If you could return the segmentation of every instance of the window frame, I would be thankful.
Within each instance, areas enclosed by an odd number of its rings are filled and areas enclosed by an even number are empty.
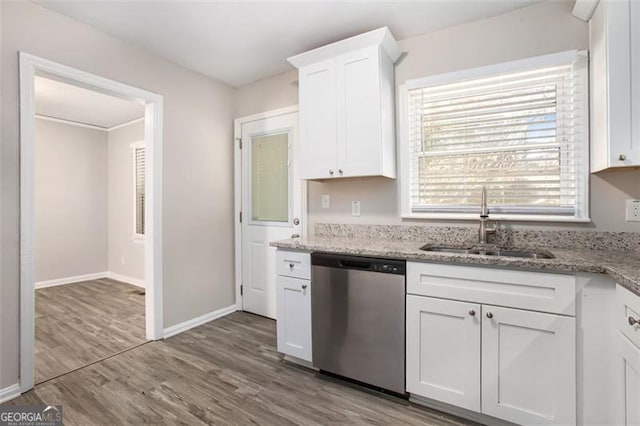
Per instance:
[[[137,187],[136,150],[140,148],[145,148],[145,167],[146,165],[146,144],[144,140],[130,144],[131,151],[132,165],[131,169],[132,171],[132,182],[131,186],[132,190],[132,198],[131,196],[132,204],[132,234],[131,238],[134,243],[144,243],[146,239],[146,234],[137,233],[137,202],[136,191]],[[146,192],[146,173],[145,175],[145,194]]]
[[[478,213],[432,212],[413,212],[411,202],[410,154],[408,96],[410,90],[432,86],[447,84],[467,80],[488,77],[492,75],[512,73],[550,66],[562,65],[579,60],[585,61],[583,77],[584,87],[589,88],[588,61],[588,51],[569,50],[562,52],[534,57],[491,65],[446,73],[406,81],[399,89],[400,143],[399,147],[400,157],[400,173],[399,177],[400,193],[399,201],[402,219],[469,220],[478,220],[480,208],[478,205]],[[491,214],[491,219],[509,221],[532,222],[570,222],[587,223],[591,222],[590,214],[589,187],[590,170],[589,165],[589,93],[583,99],[585,115],[582,132],[584,136],[577,150],[581,158],[582,168],[578,171],[577,186],[578,201],[574,215],[557,215],[498,213]]]

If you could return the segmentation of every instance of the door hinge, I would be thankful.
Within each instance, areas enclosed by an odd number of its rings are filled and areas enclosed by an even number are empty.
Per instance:
[[[240,294],[242,297],[243,293],[243,286],[241,283],[240,288]]]
[[[239,145],[239,149],[242,150],[242,138],[236,138],[236,141],[237,139]]]
[[[239,222],[242,223],[242,213],[240,210],[239,215]]]

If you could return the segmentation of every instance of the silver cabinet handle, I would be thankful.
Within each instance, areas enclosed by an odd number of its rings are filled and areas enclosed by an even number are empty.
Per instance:
[[[344,170],[340,169],[337,171],[341,174],[343,174],[343,171]]]
[[[629,316],[628,321],[631,326],[634,326],[640,324],[640,319],[636,319],[631,316]]]
[[[329,172],[330,175],[333,175],[334,173],[334,171],[330,169]]]
[[[295,233],[291,235],[292,240],[293,239],[301,237],[300,236],[299,234]]]
[[[289,266],[290,269],[293,269],[295,265],[292,263],[290,263]]]
[[[493,318],[493,314],[491,312],[487,312],[486,317],[487,315],[487,318],[491,319]]]
[[[624,154],[620,154],[619,156],[619,160],[621,161],[625,161],[627,160],[627,156]]]
[[[470,316],[473,316],[471,317],[475,316],[476,313],[475,310],[469,310],[469,312],[468,312]]]
[[[300,220],[298,218],[294,218],[293,220],[293,224],[297,226],[298,225],[300,224]]]
[[[302,287],[303,290],[306,290],[307,289],[307,285],[305,284],[303,284]]]

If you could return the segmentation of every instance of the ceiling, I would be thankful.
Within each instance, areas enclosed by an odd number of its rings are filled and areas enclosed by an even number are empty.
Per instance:
[[[383,26],[388,26],[397,39],[401,39],[500,14],[541,1],[537,0],[442,0],[404,1],[400,0],[372,1],[363,0],[353,1],[200,1],[97,1],[39,0],[40,5],[86,23],[119,38],[130,42],[178,64],[236,87],[292,69],[285,58],[316,47]]]
[[[140,118],[144,117],[145,107],[141,104],[72,85],[36,75],[35,82],[36,114],[99,127],[106,129]]]

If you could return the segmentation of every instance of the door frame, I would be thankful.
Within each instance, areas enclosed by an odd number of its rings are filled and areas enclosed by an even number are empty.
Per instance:
[[[235,256],[235,283],[236,305],[239,310],[243,310],[243,298],[241,290],[242,280],[242,224],[240,220],[242,209],[242,152],[240,148],[242,132],[242,125],[251,122],[299,112],[299,108],[297,104],[281,108],[234,119],[234,205],[234,212]],[[308,208],[307,191],[307,181],[302,181],[301,219],[302,223],[301,230],[301,236],[307,235],[308,228],[307,219]],[[300,160],[298,157],[298,165]]]
[[[35,99],[34,77],[39,73],[76,85],[137,102],[145,105],[146,177],[146,201],[145,220],[150,233],[145,236],[145,315],[146,337],[149,341],[163,338],[163,282],[162,259],[162,178],[163,96],[23,52],[19,52],[20,110],[20,391],[24,392],[34,387],[35,305],[35,241],[34,237],[35,213]]]

